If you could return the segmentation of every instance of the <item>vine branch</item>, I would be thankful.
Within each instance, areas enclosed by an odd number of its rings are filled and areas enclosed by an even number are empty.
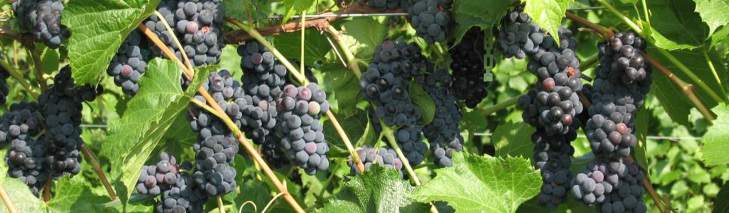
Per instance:
[[[92,165],[93,169],[97,174],[102,184],[105,188],[111,199],[111,200],[115,200],[117,199],[117,195],[112,186],[108,180],[99,162],[97,157],[95,155],[86,145],[82,143],[80,147],[80,149],[82,152],[87,161]]]

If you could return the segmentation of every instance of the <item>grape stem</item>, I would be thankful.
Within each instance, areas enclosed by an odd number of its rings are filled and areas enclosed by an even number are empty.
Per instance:
[[[42,91],[46,91],[48,88],[47,82],[45,81],[43,77],[43,73],[41,61],[38,51],[33,43],[30,43],[25,45],[33,62],[35,69],[36,80],[40,86],[40,87]]]
[[[261,212],[264,212],[265,213],[275,202],[279,197],[283,195],[282,193],[279,193],[277,194],[273,197],[272,198],[267,204]]]
[[[521,96],[515,96],[517,97],[513,97],[507,100],[496,104],[492,106],[487,107],[483,110],[483,114],[487,116],[496,112],[504,109],[511,106],[516,104],[518,101],[520,97]]]
[[[342,10],[335,12],[327,12],[322,14],[307,16],[310,17],[321,17],[319,18],[311,18],[307,20],[306,25],[301,25],[300,21],[294,20],[287,23],[270,26],[256,29],[256,31],[265,36],[274,35],[287,32],[295,32],[303,29],[310,28],[325,29],[330,23],[339,19],[349,17],[347,14],[354,14],[358,13],[363,14],[367,14],[396,12],[403,12],[399,10],[390,10],[384,11],[360,4],[355,1]],[[227,41],[231,43],[237,43],[256,38],[247,30],[243,29],[230,32],[225,35]]]
[[[216,197],[219,213],[225,213],[225,210],[223,200],[221,195],[219,195]]]
[[[347,61],[347,66],[354,74],[358,79],[361,78],[361,71],[358,65],[357,60],[353,53],[349,49],[341,38],[341,33],[333,26],[329,25],[325,30],[328,34],[331,39],[340,47],[334,49],[340,49],[344,56]]]
[[[263,159],[255,148],[242,133],[232,120],[227,116],[217,103],[216,101],[210,101],[213,100],[209,93],[201,85],[198,89],[198,93],[204,97],[211,107],[203,107],[205,104],[198,101],[193,98],[190,99],[194,103],[220,118],[233,133],[249,155],[261,166],[261,168],[280,192],[284,193],[284,198],[296,212],[304,213],[304,210],[290,194],[286,188]],[[165,44],[160,40],[158,36],[144,25],[140,24],[138,27],[157,47],[161,49],[165,56],[171,60],[175,61],[182,69],[188,79],[192,80],[194,76],[192,67],[185,66]]]
[[[420,187],[421,183],[408,160],[397,143],[396,139],[394,135],[394,130],[388,126],[382,121],[380,121],[383,128],[382,133],[386,138],[390,146],[393,148],[405,167],[406,171],[415,185]]]
[[[272,52],[277,59],[285,66],[302,85],[308,85],[308,81],[304,74],[290,63],[276,48],[272,45],[258,32],[253,28],[244,24],[239,21],[234,19],[228,18],[227,21],[245,31]],[[338,134],[344,143],[354,160],[358,168],[358,170],[361,169],[361,172],[364,172],[364,167],[359,156],[346,133],[337,119],[331,110],[326,112],[328,118],[330,119]]]
[[[666,67],[646,53],[642,52],[643,55],[648,62],[654,67],[658,69],[661,73],[672,81],[688,98],[707,120],[709,123],[716,118],[698,97],[695,93],[694,86],[684,81],[677,76]],[[594,30],[599,33],[605,38],[609,38],[613,36],[613,32],[606,28],[583,18],[568,12],[565,15],[570,19]],[[695,76],[684,66],[685,69],[678,69],[685,72],[692,80],[709,93],[709,95],[713,97],[715,95],[714,91],[710,90],[704,82],[691,76]],[[659,48],[655,48],[672,62],[680,68],[682,64],[669,53]],[[633,29],[644,37],[642,31],[638,32],[639,30]],[[721,99],[715,99],[717,101],[722,103]],[[602,0],[598,2],[604,3]],[[614,11],[614,8],[610,9]]]
[[[10,199],[9,196],[2,185],[1,183],[0,185],[0,197],[5,205],[9,213],[14,213],[18,212],[15,207],[13,203]]]
[[[82,143],[80,146],[80,150],[81,150],[83,154],[85,159],[92,165],[93,169],[97,174],[102,184],[105,188],[111,199],[111,200],[115,200],[117,199],[117,195],[107,178],[97,158],[93,152],[84,144]]]

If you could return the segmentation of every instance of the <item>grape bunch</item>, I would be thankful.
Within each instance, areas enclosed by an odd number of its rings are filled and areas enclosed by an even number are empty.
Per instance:
[[[451,24],[450,10],[451,2],[450,0],[416,0],[408,9],[412,26],[416,29],[417,35],[421,37],[431,44],[444,41]]]
[[[113,77],[116,85],[121,86],[124,92],[128,95],[132,96],[137,93],[139,87],[138,83],[146,68],[148,56],[146,52],[148,47],[139,30],[133,30],[119,48],[116,54],[112,59],[111,63],[107,70],[107,74]]]
[[[241,80],[244,91],[252,98],[246,100],[249,104],[242,110],[247,117],[243,121],[242,128],[253,141],[258,144],[263,144],[271,137],[268,137],[276,126],[278,113],[275,101],[281,94],[286,81],[287,69],[275,59],[273,53],[257,42],[249,42],[244,45],[239,46],[237,50],[241,58],[241,67],[244,72],[244,75]],[[278,151],[267,149],[275,147],[274,143],[269,143],[264,147],[264,153],[272,154]]]
[[[159,156],[160,161],[153,165],[143,166],[136,185],[136,190],[139,194],[156,196],[162,192],[168,190],[177,183],[180,174],[178,165],[175,157],[165,152],[161,152]]]
[[[156,208],[157,212],[171,213],[186,212],[203,212],[204,203],[206,202],[208,198],[194,182],[191,175],[187,173],[180,173],[177,178],[177,181],[168,189],[163,191],[161,195],[161,202],[157,204]]]
[[[178,0],[176,10],[174,10],[175,18],[176,22],[170,22],[171,26],[173,24],[183,49],[193,66],[199,66],[218,63],[222,47],[222,38],[223,8],[222,0]]]
[[[397,155],[393,149],[385,148],[380,148],[380,149],[368,147],[363,147],[359,149],[358,148],[357,152],[365,168],[365,171],[368,171],[371,166],[376,164],[383,167],[396,170],[401,171],[403,167],[403,163]],[[359,174],[355,164],[350,156],[348,163],[351,169],[351,174]]]
[[[462,151],[464,140],[460,133],[459,123],[462,117],[455,98],[448,89],[451,81],[451,77],[446,70],[438,70],[434,72],[417,78],[418,81],[433,100],[435,104],[435,111],[433,120],[423,128],[423,132],[430,144],[430,148],[435,158],[435,163],[440,166],[452,166],[452,156],[453,152]]]
[[[538,129],[532,136],[532,140],[535,144],[533,161],[535,166],[541,170],[543,186],[539,196],[539,202],[552,209],[556,208],[565,198],[571,184],[572,174],[569,169],[574,150],[570,144],[576,137],[576,129],[579,121],[577,117],[584,110],[577,92],[583,89],[580,77],[579,62],[574,52],[576,43],[570,30],[560,28],[559,32],[560,42],[558,46],[554,38],[539,28],[523,10],[523,6],[519,6],[509,13],[502,19],[500,28],[497,34],[497,42],[502,52],[508,57],[524,58],[528,59],[527,69],[539,78],[535,87],[519,99],[518,105],[523,111],[523,120]]]
[[[226,69],[221,71],[210,73],[207,80],[203,85],[217,103],[230,118],[240,127],[244,116],[242,109],[250,104],[250,97],[246,96],[240,85]],[[230,131],[222,121],[202,108],[194,107],[190,110],[191,114],[191,119],[190,124],[193,130],[198,132],[201,140],[220,135],[225,136],[230,134]],[[207,103],[205,98],[198,93],[194,98],[203,103]]]
[[[589,205],[592,205],[596,203],[602,203],[618,183],[618,174],[610,170],[606,162],[594,162],[587,167],[585,171],[576,175],[572,183],[571,191],[575,198]]]
[[[408,8],[410,5],[410,0],[359,0],[358,2],[361,4],[369,6],[374,8],[381,9],[393,10],[396,9]]]
[[[8,166],[8,176],[19,179],[30,187],[32,193],[38,196],[46,180],[49,178],[47,170],[45,141],[33,139],[41,130],[42,117],[39,107],[36,103],[32,103],[21,102],[12,105],[9,111],[6,111],[0,119],[0,143],[5,144],[10,144],[5,160]]]
[[[30,31],[34,38],[44,42],[49,48],[58,48],[64,40],[70,36],[70,31],[67,30],[65,26],[61,25],[61,15],[64,9],[63,1],[59,0],[18,0],[13,3],[13,9],[18,19],[18,24],[24,31]]]
[[[487,85],[483,78],[486,71],[484,64],[484,56],[485,52],[484,45],[484,32],[479,28],[474,27],[467,31],[460,43],[454,46],[449,52],[452,59],[451,68],[453,72],[453,82],[451,86],[454,95],[459,99],[464,101],[467,107],[473,108],[481,102],[487,96]]]
[[[201,212],[203,209],[203,205],[208,198],[193,180],[190,174],[182,171],[183,167],[188,163],[178,164],[175,157],[164,152],[160,152],[159,160],[156,164],[143,166],[138,179],[136,187],[136,192],[143,195],[148,195],[152,197],[162,197],[156,207],[157,212]]]
[[[570,168],[572,157],[574,150],[570,143],[576,136],[575,131],[567,135],[555,135],[549,136],[542,129],[538,129],[532,136],[532,140],[534,144],[534,151],[533,162],[535,167],[539,169],[543,180],[543,184],[538,199],[539,203],[544,205],[551,209],[555,208],[565,199],[570,186],[570,182],[572,175]]]
[[[636,163],[632,162],[626,164],[625,170],[619,178],[620,182],[617,186],[613,188],[613,192],[607,195],[606,196],[604,201],[600,207],[601,212],[606,213],[613,213],[611,212],[620,213],[626,212],[637,213],[643,213],[648,211],[642,198],[644,190],[641,184],[643,180],[643,173]]]
[[[369,67],[367,72],[363,73],[360,83],[364,96],[376,106],[376,113],[379,118],[383,119],[387,125],[400,126],[411,126],[416,124],[420,119],[422,115],[418,108],[413,103],[409,94],[409,82],[415,74],[425,70],[429,65],[425,58],[421,55],[420,50],[417,46],[391,41],[384,41],[376,50],[374,58]]]
[[[427,147],[422,138],[422,127],[418,126],[405,126],[407,127],[402,127],[395,132],[395,139],[398,145],[402,150],[410,165],[413,166],[419,165],[425,159],[425,155],[427,151]]]
[[[195,166],[196,170],[192,175],[195,182],[210,196],[224,195],[232,191],[236,185],[235,179],[236,171],[231,165],[232,161],[239,150],[237,140],[231,136],[215,135],[195,143],[193,147],[196,153],[195,158]]]
[[[74,175],[79,173],[81,157],[79,149],[83,142],[81,138],[81,130],[80,126],[81,120],[82,102],[93,100],[96,96],[102,92],[100,88],[96,89],[88,85],[80,87],[76,87],[73,80],[70,67],[65,67],[55,76],[53,86],[51,87],[40,96],[38,101],[42,115],[45,119],[44,125],[46,129],[46,133],[42,135],[48,146],[48,159],[50,166],[50,170],[52,177],[59,177],[66,174]]]
[[[600,61],[603,66],[603,69],[608,69],[611,71],[603,73],[610,75],[603,77],[617,81],[622,81],[622,83],[627,85],[636,83],[640,84],[650,77],[650,68],[647,64],[642,54],[645,50],[645,41],[633,32],[628,32],[626,33],[617,33],[607,42],[600,44],[598,48],[601,55]]]
[[[314,174],[318,171],[328,170],[329,166],[329,160],[327,156],[329,149],[323,131],[323,126],[320,122],[320,117],[330,109],[324,91],[320,90],[317,84],[310,83],[306,86],[298,87],[289,84],[285,86],[280,97],[276,101],[276,105],[279,113],[278,122],[276,127],[275,136],[279,142],[278,146],[290,160],[310,174]]]

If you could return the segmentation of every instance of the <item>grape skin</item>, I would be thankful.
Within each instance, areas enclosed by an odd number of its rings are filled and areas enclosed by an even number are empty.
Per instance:
[[[160,194],[163,191],[170,189],[173,185],[177,183],[179,175],[179,167],[175,157],[165,152],[161,152],[159,156],[160,161],[153,165],[149,165],[143,166],[136,184],[136,189],[137,193],[145,195],[151,195],[155,196]]]
[[[64,9],[63,1],[58,0],[18,0],[12,3],[13,9],[19,19],[18,25],[25,31],[30,31],[36,40],[42,41],[49,47],[54,49],[59,47],[64,40],[70,37],[70,31],[67,30],[65,26],[61,25],[61,15]]]
[[[113,58],[110,65],[107,70],[107,74],[113,77],[116,85],[121,86],[123,90],[127,95],[132,96],[137,93],[139,86],[138,82],[146,70],[147,59],[142,51],[146,51],[147,45],[143,39],[139,30],[135,30],[130,33]]]
[[[451,77],[446,70],[438,70],[417,78],[417,82],[423,86],[424,90],[428,93],[435,103],[435,111],[433,120],[423,128],[423,132],[430,144],[430,148],[433,154],[436,165],[447,167],[452,166],[452,154],[463,150],[463,146],[464,140],[460,133],[459,123],[462,117],[457,104],[456,99],[448,89],[451,83]]]
[[[323,127],[320,121],[321,116],[329,110],[329,103],[327,102],[326,95],[315,83],[310,83],[306,86],[297,87],[289,84],[285,86],[280,97],[276,101],[276,106],[279,110],[278,122],[275,133],[275,140],[279,141],[278,146],[291,162],[300,167],[309,174],[313,175],[318,171],[325,171],[329,169],[329,160],[327,156],[329,149],[323,131]]]
[[[199,66],[218,63],[223,45],[222,33],[223,13],[224,8],[221,0],[178,0],[175,12],[175,22],[170,22],[170,25],[174,23],[174,27],[182,45],[183,50],[194,66]]]
[[[484,64],[484,57],[485,53],[484,44],[484,32],[479,28],[474,27],[467,31],[459,44],[455,45],[449,52],[452,59],[451,68],[453,71],[453,82],[451,86],[454,95],[459,99],[464,101],[467,107],[472,108],[476,107],[487,95],[487,84],[484,80],[484,75],[486,71]]]
[[[451,24],[450,12],[449,12],[451,1],[449,0],[417,0],[408,8],[408,12],[410,15],[411,25],[415,28],[417,35],[421,37],[431,44],[444,41]]]
[[[397,155],[394,149],[386,148],[381,148],[363,147],[356,150],[365,168],[365,171],[369,171],[372,165],[378,165],[390,169],[394,169],[401,173],[399,174],[402,176],[403,163]],[[359,175],[360,174],[356,167],[356,165],[353,161],[352,157],[350,156],[348,163],[351,169],[351,174]]]

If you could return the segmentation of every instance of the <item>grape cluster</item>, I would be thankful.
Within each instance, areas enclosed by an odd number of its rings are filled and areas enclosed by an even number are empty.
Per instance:
[[[449,52],[452,59],[451,68],[453,72],[453,82],[451,86],[454,95],[459,99],[464,101],[467,107],[473,108],[481,102],[487,96],[487,85],[483,78],[486,71],[484,64],[484,56],[485,52],[484,45],[484,32],[479,28],[474,27],[467,31],[460,43],[454,46]]]
[[[642,198],[644,190],[641,184],[643,179],[643,173],[636,163],[627,163],[624,173],[620,177],[620,183],[613,189],[613,193],[606,195],[605,199],[600,208],[601,212],[606,213],[621,213],[625,212],[638,213],[643,213],[648,211]]]
[[[523,6],[519,6],[504,17],[501,22],[501,27],[497,35],[497,42],[502,52],[508,57],[528,58],[528,70],[538,77],[538,84],[518,100],[518,105],[523,111],[523,120],[538,129],[532,136],[532,140],[535,144],[533,161],[536,167],[540,169],[544,183],[539,198],[540,203],[550,208],[555,208],[565,199],[567,190],[571,187],[572,174],[569,169],[574,151],[570,144],[576,137],[576,129],[579,121],[577,117],[584,110],[577,93],[583,88],[580,78],[579,62],[574,52],[576,43],[570,30],[560,28],[559,32],[560,42],[558,46],[554,38],[539,28],[523,10]]]
[[[232,191],[236,185],[235,179],[236,173],[235,169],[231,165],[233,160],[239,149],[237,140],[231,136],[216,135],[197,142],[193,147],[196,153],[195,165],[196,169],[192,176],[195,182],[210,196],[216,196],[226,194]]]
[[[75,87],[70,68],[65,67],[56,75],[53,86],[39,96],[39,101],[30,103],[23,102],[12,105],[9,110],[0,118],[0,142],[11,144],[5,159],[8,164],[8,175],[21,180],[27,184],[35,195],[39,195],[42,187],[47,180],[65,175],[76,175],[80,170],[80,157],[79,149],[83,142],[81,138],[80,122],[82,106],[81,102],[91,100],[102,91],[89,86]]]
[[[101,93],[101,88],[96,89],[89,86],[75,87],[74,81],[71,75],[71,71],[70,67],[65,67],[54,77],[54,85],[46,91],[39,97],[39,102],[40,110],[45,119],[44,125],[46,129],[46,133],[43,137],[47,144],[49,153],[48,158],[49,168],[52,177],[59,177],[65,174],[76,175],[80,170],[80,164],[81,158],[79,149],[83,142],[80,136],[81,132],[80,125],[81,121],[82,101],[92,101],[97,95]]]
[[[413,103],[409,94],[409,82],[415,74],[425,70],[429,66],[425,58],[421,55],[420,50],[417,46],[391,41],[384,41],[376,50],[374,58],[368,68],[367,72],[363,73],[360,83],[364,96],[376,106],[376,113],[379,118],[383,119],[387,125],[400,126],[411,126],[416,124],[421,118],[421,113],[417,107]]]
[[[395,139],[398,145],[402,150],[410,165],[415,166],[421,163],[425,159],[425,155],[427,151],[427,147],[422,138],[422,127],[418,126],[409,126],[407,127],[403,127],[399,129],[395,132]]]
[[[10,145],[5,159],[8,166],[8,176],[19,179],[30,187],[32,193],[39,195],[44,183],[48,179],[48,175],[46,161],[46,150],[45,141],[33,139],[40,132],[42,119],[39,107],[36,103],[30,103],[22,102],[13,105],[0,119],[0,142],[3,144],[9,143]]]
[[[139,30],[133,30],[119,48],[116,54],[112,59],[111,63],[106,72],[113,77],[116,85],[121,86],[124,92],[128,95],[132,96],[137,93],[139,87],[138,83],[141,77],[144,73],[146,69],[148,55],[146,52],[148,47]]]
[[[614,186],[618,185],[618,174],[610,170],[606,162],[595,162],[590,165],[587,168],[584,172],[577,174],[572,183],[571,192],[577,199],[589,205],[592,205],[596,203],[602,203],[613,190]]]
[[[368,147],[364,147],[357,150],[357,152],[360,157],[360,159],[364,165],[366,172],[371,166],[376,164],[386,168],[396,169],[397,171],[401,171],[403,167],[403,163],[397,155],[395,150],[387,148],[382,148],[380,149]],[[351,174],[359,174],[355,164],[350,156],[348,163],[351,168]]]
[[[164,152],[162,152],[157,163],[153,165],[147,165],[142,168],[136,187],[136,192],[143,195],[148,195],[153,197],[162,196],[156,207],[157,212],[202,212],[204,204],[208,197],[196,184],[190,174],[182,171],[187,163],[178,164],[175,157]]]
[[[244,76],[242,80],[246,92],[252,96],[254,102],[258,102],[262,100],[272,101],[279,97],[286,82],[286,78],[287,70],[281,63],[276,60],[272,52],[257,42],[249,42],[244,45],[239,46],[237,50],[241,58],[241,67],[244,72]]]
[[[222,40],[223,7],[222,0],[178,0],[176,9],[174,12],[176,22],[170,22],[170,24],[174,23],[175,30],[186,54],[194,66],[198,66],[218,63],[221,52],[223,38]]]
[[[408,8],[408,12],[410,15],[411,23],[417,34],[429,43],[432,43],[445,41],[447,33],[451,24],[451,20],[449,12],[451,3],[451,0],[417,0]]]
[[[601,203],[603,212],[645,212],[646,210],[641,198],[643,190],[640,185],[642,173],[636,164],[629,160],[631,149],[637,144],[637,139],[633,133],[634,125],[633,116],[642,105],[651,83],[650,74],[650,68],[641,56],[645,48],[645,42],[633,33],[627,33],[617,33],[607,41],[599,44],[600,62],[594,83],[588,94],[592,102],[592,106],[588,109],[589,117],[585,126],[585,131],[591,147],[597,161],[607,163],[609,172],[619,176],[610,182],[613,187],[612,193],[606,193],[604,199],[596,201],[581,199],[588,204]],[[581,191],[573,191],[574,195],[580,199]]]
[[[543,180],[542,188],[538,200],[538,202],[552,209],[556,208],[566,197],[572,177],[570,170],[571,159],[575,149],[569,144],[576,136],[575,131],[567,135],[558,135],[548,136],[542,129],[538,129],[532,136],[532,140],[534,144],[534,151],[533,162],[535,167],[539,169]]]
[[[165,152],[161,152],[159,158],[161,160],[154,165],[145,165],[142,169],[136,185],[136,190],[139,194],[156,196],[162,192],[168,190],[177,183],[180,174],[178,165],[175,157]]]
[[[250,97],[246,96],[240,85],[226,69],[221,71],[211,73],[203,86],[210,94],[217,103],[230,118],[240,127],[244,119],[244,115],[242,109],[250,104]],[[192,115],[190,123],[193,130],[199,132],[200,140],[204,140],[213,136],[222,135],[229,135],[230,131],[222,121],[208,112],[199,108],[195,107],[190,110]],[[205,99],[202,95],[198,94],[194,98],[202,103],[206,103]]]
[[[397,9],[407,8],[411,5],[410,0],[359,0],[358,3],[366,5],[374,8],[381,9],[386,9],[390,10]]]
[[[242,128],[255,143],[261,144],[265,144],[276,125],[278,113],[275,101],[281,95],[283,87],[286,82],[287,69],[275,59],[273,53],[257,42],[250,42],[238,47],[237,52],[242,57],[241,65],[244,75],[241,80],[244,91],[251,97],[249,106],[243,109],[245,115],[249,115],[242,121],[245,123]],[[275,144],[269,143],[264,147],[264,153],[274,154],[276,149],[271,150],[268,148],[274,148]]]
[[[275,136],[279,141],[279,147],[290,160],[310,174],[314,174],[320,170],[327,170],[329,167],[329,160],[327,156],[329,149],[323,133],[323,126],[320,122],[320,117],[329,110],[329,103],[327,102],[326,95],[315,83],[311,83],[306,86],[298,87],[289,84],[285,86],[280,97],[275,101],[279,112],[279,121],[276,127]]]
[[[208,198],[196,184],[192,179],[192,176],[187,173],[180,173],[175,183],[168,189],[163,191],[161,195],[161,202],[156,207],[157,212],[169,213],[192,212],[203,212],[204,204]]]
[[[56,48],[60,46],[63,41],[70,36],[70,31],[67,30],[65,26],[61,25],[61,15],[64,9],[63,1],[59,0],[18,0],[13,3],[13,9],[18,19],[18,24],[23,30],[30,31],[36,40],[42,40],[49,48]]]
[[[435,111],[433,120],[423,128],[423,132],[430,144],[431,150],[435,158],[435,163],[440,166],[452,166],[452,156],[453,152],[463,151],[463,144],[464,140],[460,133],[459,123],[462,117],[457,104],[456,99],[452,93],[448,89],[451,81],[451,77],[446,70],[439,70],[432,73],[417,78],[418,81],[433,100],[435,104]]]

